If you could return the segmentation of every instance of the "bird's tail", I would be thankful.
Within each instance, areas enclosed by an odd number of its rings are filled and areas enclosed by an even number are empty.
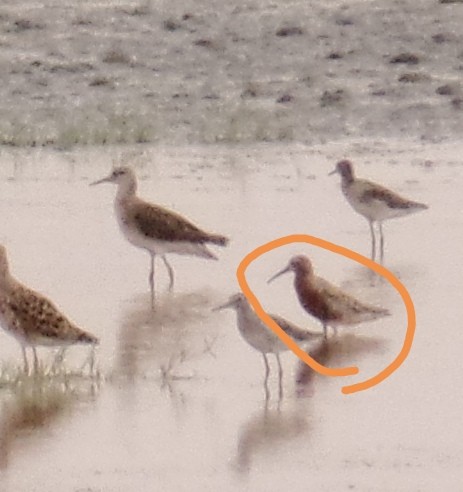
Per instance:
[[[417,202],[414,203],[414,208],[417,210],[424,210],[429,208],[429,206],[425,204]]]
[[[96,345],[99,344],[99,339],[96,337],[86,332],[82,331],[81,330],[77,337],[77,342],[87,344],[92,344]]]
[[[385,308],[377,308],[379,314],[383,316],[391,316],[392,313],[391,313],[389,309]]]
[[[365,312],[362,321],[370,321],[384,317],[391,316],[391,312],[388,309],[374,306],[370,308],[370,310]]]
[[[214,234],[210,234],[208,237],[208,242],[221,246],[225,246],[228,244],[229,240],[227,237],[220,235]]]

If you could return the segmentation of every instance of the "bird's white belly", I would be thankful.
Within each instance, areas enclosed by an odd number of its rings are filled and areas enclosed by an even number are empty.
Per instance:
[[[264,353],[269,353],[282,351],[286,348],[280,341],[276,339],[272,339],[264,330],[269,330],[263,326],[259,328],[263,331],[257,330],[259,331],[240,330],[240,332],[243,337],[247,342],[250,345],[257,350]]]
[[[373,200],[367,203],[364,203],[357,199],[357,197],[352,197],[348,196],[347,198],[349,202],[356,212],[357,212],[370,220],[377,221],[385,220],[390,217],[391,210],[384,202],[377,200]]]
[[[362,202],[355,193],[345,193],[346,198],[355,211],[372,221],[381,221],[406,215],[411,212],[407,209],[398,209],[390,208],[387,203],[381,200],[377,200],[373,199],[367,202]]]
[[[246,314],[240,313],[238,315],[238,327],[241,335],[246,341],[250,345],[258,351],[264,353],[274,353],[287,350],[287,348],[276,335],[267,328],[256,315],[247,316]]]
[[[21,344],[25,343],[25,339],[21,331],[16,328],[14,321],[15,315],[10,308],[7,308],[3,306],[0,310],[0,326],[4,331],[12,336]]]

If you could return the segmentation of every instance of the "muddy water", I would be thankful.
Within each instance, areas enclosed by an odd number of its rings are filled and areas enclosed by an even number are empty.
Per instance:
[[[396,142],[347,142],[313,148],[292,146],[155,148],[78,150],[68,153],[29,151],[3,152],[0,178],[2,221],[0,239],[7,247],[14,275],[49,296],[76,322],[102,339],[97,358],[101,378],[31,382],[1,387],[2,415],[0,426],[0,489],[4,491],[249,490],[415,490],[458,489],[461,466],[461,367],[460,293],[463,287],[458,264],[463,231],[460,209],[463,172],[458,145],[422,146]],[[418,324],[412,352],[402,368],[377,388],[343,397],[340,387],[374,375],[391,362],[400,349],[406,328],[406,313],[398,294],[387,284],[350,261],[308,245],[295,244],[267,254],[249,268],[248,280],[266,308],[311,329],[320,329],[297,304],[289,275],[268,286],[265,280],[283,266],[294,252],[309,254],[319,273],[365,300],[389,307],[393,317],[344,331],[327,346],[310,346],[313,355],[328,366],[359,365],[360,374],[343,380],[323,378],[312,373],[290,353],[283,355],[284,395],[280,401],[273,359],[269,401],[264,398],[262,359],[239,338],[233,312],[211,313],[211,309],[238,289],[234,271],[241,257],[259,244],[286,234],[309,233],[369,254],[368,224],[350,209],[341,194],[338,179],[325,176],[337,160],[347,154],[358,163],[358,174],[379,180],[406,195],[431,205],[429,211],[386,224],[386,264],[407,286],[415,302]],[[89,188],[89,182],[108,173],[112,160],[134,162],[140,177],[139,194],[187,215],[205,228],[230,235],[231,247],[216,251],[221,261],[171,257],[176,274],[175,294],[167,294],[167,275],[161,263],[157,266],[158,310],[154,315],[149,312],[148,255],[128,244],[119,233],[112,209],[115,190],[111,185]],[[6,335],[2,335],[0,355],[9,371],[21,363],[19,347]],[[67,353],[66,367],[78,370],[87,357],[86,349],[76,348]],[[44,363],[51,360],[51,350],[41,348],[39,356]]]

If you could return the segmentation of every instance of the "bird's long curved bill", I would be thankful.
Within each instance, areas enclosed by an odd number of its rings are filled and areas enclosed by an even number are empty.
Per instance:
[[[267,284],[271,283],[274,280],[278,277],[290,271],[292,269],[288,266],[282,270],[278,272],[267,281]]]
[[[331,176],[337,173],[338,172],[336,168],[334,170],[328,173],[328,176]]]
[[[212,309],[213,312],[219,311],[227,308],[232,306],[233,301],[227,301],[227,302],[221,305],[217,306],[213,308]]]
[[[108,176],[106,177],[101,179],[93,182],[88,185],[91,186],[92,186],[107,182],[111,181],[110,180],[110,176]]]

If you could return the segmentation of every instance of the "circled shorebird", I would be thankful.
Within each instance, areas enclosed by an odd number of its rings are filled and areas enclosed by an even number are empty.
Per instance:
[[[231,296],[227,302],[213,309],[213,312],[227,308],[231,308],[235,310],[237,314],[237,324],[240,334],[249,345],[262,354],[265,367],[265,386],[267,395],[267,384],[270,371],[267,354],[274,354],[276,358],[278,366],[280,397],[282,393],[282,379],[283,371],[279,354],[289,349],[271,329],[267,327],[254,310],[243,293],[238,293]],[[308,343],[324,337],[322,334],[303,329],[288,321],[281,316],[270,314],[269,316],[277,323],[279,327],[295,341],[302,343]]]
[[[322,322],[325,339],[327,336],[327,330],[328,326],[334,327],[335,333],[339,325],[352,325],[375,320],[390,315],[389,310],[363,303],[322,278],[315,275],[311,262],[305,255],[299,255],[291,258],[287,266],[269,279],[268,283],[288,272],[295,272],[294,286],[300,303],[307,312]]]
[[[91,183],[91,186],[107,182],[117,184],[118,188],[115,200],[115,211],[120,228],[123,234],[130,243],[149,252],[151,259],[151,268],[149,276],[149,283],[151,291],[151,306],[154,310],[155,302],[154,271],[155,267],[155,256],[160,255],[168,271],[170,283],[169,290],[173,290],[174,280],[174,272],[165,255],[172,253],[198,256],[203,258],[216,260],[218,258],[206,247],[207,243],[223,246],[227,245],[229,239],[224,236],[203,231],[181,215],[155,204],[144,201],[137,196],[137,179],[134,171],[128,167],[115,167],[109,176]]]
[[[76,344],[83,344],[98,345],[99,339],[78,327],[64,316],[51,301],[39,293],[23,285],[10,274],[6,250],[4,246],[0,245],[0,323],[6,332],[14,337],[20,344],[23,357],[25,374],[29,373],[29,368],[26,351],[28,347],[32,348],[34,360],[34,371],[37,372],[38,368],[37,346],[55,346],[64,347]]]
[[[340,174],[342,179],[341,184],[342,191],[347,200],[354,210],[368,220],[370,228],[371,238],[371,259],[375,261],[376,253],[376,237],[374,228],[374,224],[378,223],[380,242],[380,260],[383,261],[384,255],[384,238],[382,226],[383,221],[408,215],[429,208],[426,204],[421,203],[407,199],[392,191],[378,184],[362,179],[356,179],[352,163],[348,160],[341,160],[337,164],[334,170],[329,174],[331,175],[336,173]]]

